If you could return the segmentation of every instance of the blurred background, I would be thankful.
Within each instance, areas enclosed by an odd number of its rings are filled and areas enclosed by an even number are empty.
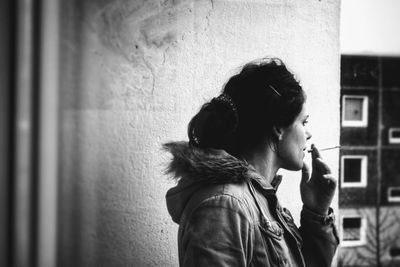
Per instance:
[[[368,0],[364,1],[352,0],[343,0],[341,14],[341,134],[339,206],[340,218],[341,248],[338,255],[339,266],[400,266],[400,108],[400,21],[400,2],[390,0],[380,1]]]
[[[250,60],[266,56],[280,57],[298,77],[307,93],[313,142],[323,147],[341,144],[341,150],[325,152],[324,156],[339,181],[339,191],[333,202],[341,241],[335,264],[339,266],[400,266],[400,152],[400,3],[396,0],[194,0],[15,0],[2,0],[0,4],[0,102],[0,199],[0,266],[50,266],[177,266],[177,227],[167,213],[164,196],[168,188],[175,184],[162,173],[168,158],[159,148],[164,141],[186,140],[186,124],[203,103],[219,93],[225,81],[243,64]],[[299,173],[285,172],[279,193],[282,204],[290,209],[298,223],[301,203],[298,191]]]

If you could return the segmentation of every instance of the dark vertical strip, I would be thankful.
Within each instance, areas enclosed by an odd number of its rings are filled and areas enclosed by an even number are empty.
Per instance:
[[[382,157],[382,131],[383,127],[382,114],[383,109],[382,96],[383,98],[382,89],[383,91],[382,84],[383,86],[382,79],[382,59],[380,56],[378,59],[378,91],[378,122],[377,145],[377,189],[376,194],[377,192],[376,203],[376,222],[375,226],[376,236],[376,261],[377,267],[381,267],[381,261],[380,257],[381,253],[380,234],[380,216],[381,194],[382,173],[381,169]]]
[[[9,22],[10,44],[10,51],[8,60],[10,72],[9,87],[9,104],[8,113],[10,114],[8,124],[9,141],[7,147],[9,165],[7,170],[8,176],[8,207],[8,228],[7,239],[8,247],[6,248],[7,262],[8,262],[7,266],[15,266],[14,257],[13,257],[15,245],[14,232],[15,234],[15,208],[14,197],[13,192],[15,192],[15,168],[16,164],[15,160],[16,156],[16,121],[16,111],[17,113],[16,103],[17,99],[16,94],[17,89],[16,85],[18,69],[17,62],[17,47],[18,42],[17,37],[18,36],[17,31],[19,24],[17,13],[18,7],[18,1],[9,0],[10,16]]]
[[[30,232],[31,234],[30,243],[31,252],[30,250],[31,266],[36,267],[38,262],[38,242],[39,198],[39,171],[40,147],[39,140],[40,120],[39,122],[40,114],[40,98],[41,90],[40,92],[41,62],[41,20],[42,16],[41,11],[41,0],[33,0],[33,10],[32,23],[33,27],[32,40],[32,101],[31,105],[32,109],[31,117],[32,125],[32,136],[31,142],[32,146],[31,153],[32,164],[31,187],[31,194],[32,200],[30,204],[31,212],[31,217]]]

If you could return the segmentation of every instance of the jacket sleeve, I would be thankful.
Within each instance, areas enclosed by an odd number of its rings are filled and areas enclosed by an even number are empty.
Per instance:
[[[185,267],[216,266],[227,266],[231,267],[247,266],[251,259],[252,251],[253,225],[241,210],[241,205],[238,200],[230,196],[222,195],[224,196],[216,196],[206,200],[197,208],[193,211],[184,227],[182,234],[182,256],[180,264]]]
[[[304,256],[307,267],[330,267],[339,242],[339,240],[336,228],[334,224],[333,210],[330,208],[327,216],[323,216],[315,213],[304,207],[303,208],[301,214],[301,226],[299,230],[303,240],[302,247],[302,252]]]

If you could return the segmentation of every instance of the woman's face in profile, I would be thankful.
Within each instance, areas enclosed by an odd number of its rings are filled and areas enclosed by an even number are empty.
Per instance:
[[[303,166],[303,161],[306,151],[307,140],[311,138],[311,133],[307,130],[308,116],[305,104],[303,104],[302,110],[295,119],[293,123],[287,127],[283,129],[282,138],[279,144],[278,149],[279,155],[282,162],[282,167],[289,170],[300,170]]]

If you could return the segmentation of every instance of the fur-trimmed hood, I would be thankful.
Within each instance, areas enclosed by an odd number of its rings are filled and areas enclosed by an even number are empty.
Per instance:
[[[223,150],[211,149],[202,149],[189,145],[188,142],[171,142],[163,145],[164,150],[170,152],[173,157],[171,161],[167,166],[166,173],[170,175],[179,183],[168,191],[166,197],[168,210],[174,222],[178,223],[186,204],[193,194],[202,186],[213,184],[236,183],[241,183],[249,180],[253,180],[266,190],[275,189],[263,179],[256,171],[253,167],[246,162],[238,159]],[[280,178],[276,181],[279,185]]]
[[[224,183],[236,183],[243,182],[246,178],[245,173],[247,173],[249,165],[245,162],[234,157],[223,150],[211,149],[201,149],[190,145],[186,142],[171,142],[163,145],[164,149],[172,154],[173,158],[165,171],[177,180],[183,179],[187,179],[197,183],[217,184]]]

